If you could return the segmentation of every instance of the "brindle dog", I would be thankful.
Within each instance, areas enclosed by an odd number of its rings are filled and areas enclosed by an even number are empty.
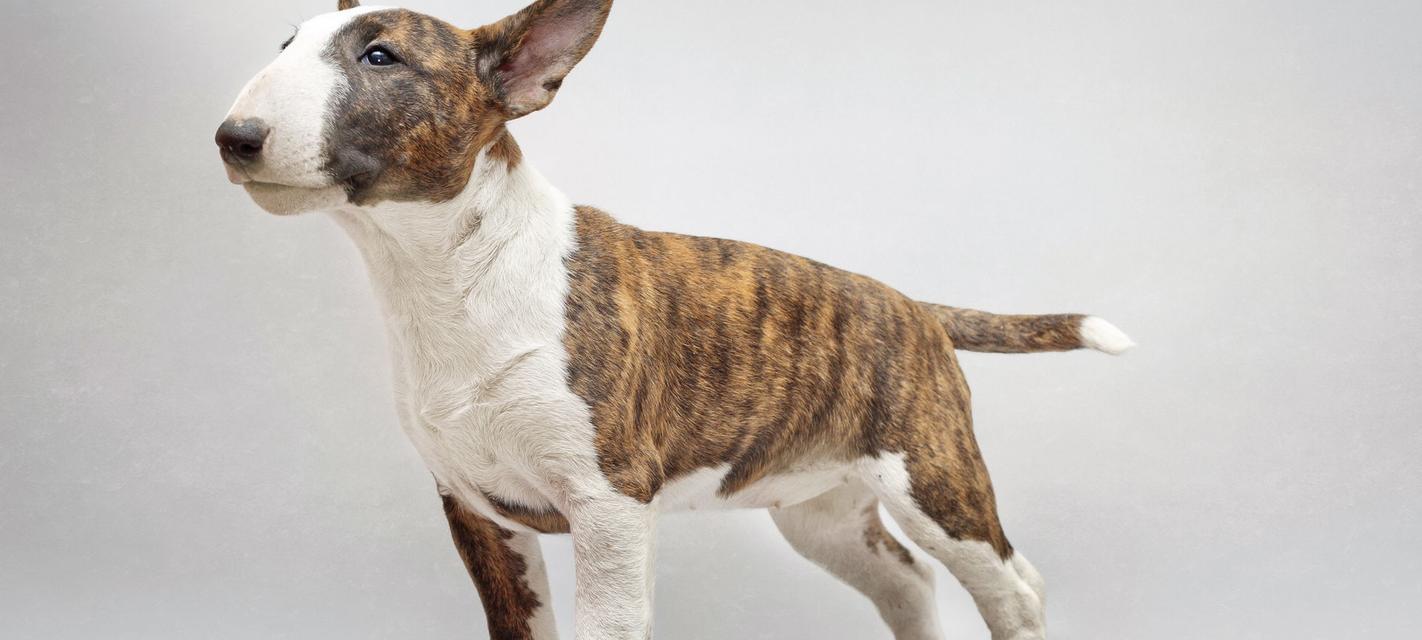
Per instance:
[[[973,595],[995,639],[1044,638],[1043,580],[1003,534],[988,475],[973,435],[968,391],[954,349],[1017,353],[1091,348],[1117,354],[1132,343],[1103,319],[1078,315],[1006,316],[917,302],[872,279],[750,243],[642,231],[588,207],[575,207],[526,162],[504,124],[546,106],[601,32],[611,0],[541,0],[492,25],[466,30],[409,10],[359,7],[353,0],[303,24],[275,60],[246,86],[216,137],[230,177],[273,214],[327,210],[360,247],[386,316],[401,424],[436,478],[455,543],[482,597],[493,637],[551,639],[556,634],[536,535],[571,532],[575,541],[578,639],[644,639],[651,630],[651,548],[656,514],[687,508],[766,507],[796,550],[870,597],[898,638],[939,639],[931,569],[886,531],[878,512],[882,504],[918,546],[945,565]]]

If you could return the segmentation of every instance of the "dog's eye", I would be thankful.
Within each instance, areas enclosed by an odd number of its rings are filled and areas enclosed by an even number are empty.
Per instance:
[[[393,54],[383,47],[376,47],[367,51],[361,58],[361,62],[373,66],[390,66],[398,63],[399,61]]]

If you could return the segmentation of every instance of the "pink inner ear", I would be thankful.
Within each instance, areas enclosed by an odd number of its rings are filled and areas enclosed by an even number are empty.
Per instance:
[[[544,90],[544,84],[549,81],[559,79],[568,72],[576,61],[579,47],[586,36],[585,29],[587,20],[576,14],[540,18],[524,37],[520,48],[499,67],[507,91],[512,95],[525,95],[531,92]]]

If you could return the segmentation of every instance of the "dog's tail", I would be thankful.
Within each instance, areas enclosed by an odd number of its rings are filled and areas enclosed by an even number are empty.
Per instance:
[[[1026,353],[1075,350],[1081,348],[1091,348],[1117,356],[1136,345],[1123,331],[1101,318],[1077,314],[1031,315],[999,315],[986,312],[927,303],[919,303],[944,325],[956,349],[969,351],[1003,353]]]

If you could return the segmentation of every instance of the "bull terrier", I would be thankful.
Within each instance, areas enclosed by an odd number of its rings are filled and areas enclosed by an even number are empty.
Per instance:
[[[386,319],[400,424],[436,480],[453,539],[485,607],[489,633],[496,638],[550,640],[557,635],[537,536],[570,532],[575,547],[575,636],[580,640],[635,640],[651,636],[654,525],[659,514],[686,509],[765,508],[794,549],[870,598],[897,639],[940,639],[931,568],[884,527],[881,505],[919,549],[943,564],[971,594],[995,640],[1044,638],[1044,580],[1002,532],[991,484],[972,430],[969,393],[954,350],[1019,353],[1092,348],[1115,355],[1134,345],[1124,333],[1100,318],[1081,315],[1005,315],[919,302],[867,277],[745,242],[647,231],[620,223],[599,209],[574,205],[525,160],[505,124],[547,106],[570,71],[593,46],[609,14],[612,0],[541,0],[497,22],[470,31],[413,11],[340,1],[337,11],[309,19],[242,91],[215,137],[230,179],[271,214],[327,211],[359,247]]]

